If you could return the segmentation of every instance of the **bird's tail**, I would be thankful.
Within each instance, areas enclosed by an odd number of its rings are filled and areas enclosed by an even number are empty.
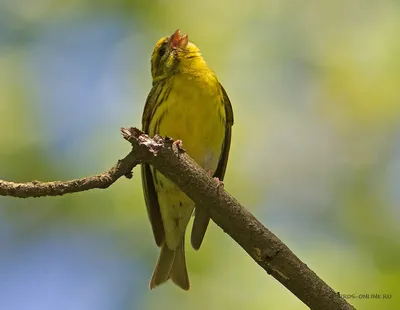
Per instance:
[[[188,290],[190,286],[187,270],[185,257],[184,246],[184,238],[178,247],[174,250],[170,250],[164,242],[161,248],[159,258],[155,267],[150,283],[150,290],[170,279],[178,286],[185,290]]]

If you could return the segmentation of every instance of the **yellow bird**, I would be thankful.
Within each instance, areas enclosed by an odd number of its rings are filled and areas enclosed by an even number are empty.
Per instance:
[[[156,134],[182,140],[184,149],[199,165],[207,171],[213,171],[215,177],[222,181],[226,170],[231,140],[231,128],[233,124],[233,111],[226,92],[217,79],[213,71],[209,69],[196,45],[188,41],[188,35],[181,36],[180,31],[176,30],[172,35],[161,39],[156,43],[151,59],[151,70],[153,85],[146,102],[142,119],[143,131],[152,137]],[[170,279],[185,291],[190,287],[185,258],[184,245],[185,231],[195,206],[193,201],[189,198],[173,183],[152,167],[146,164],[142,164],[142,182],[147,209],[156,243],[161,248],[160,255],[150,282],[150,290]],[[206,211],[200,209],[196,209],[191,238],[192,245],[197,251],[200,247],[210,219]]]

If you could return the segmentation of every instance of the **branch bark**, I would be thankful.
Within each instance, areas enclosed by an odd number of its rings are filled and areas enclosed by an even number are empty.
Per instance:
[[[139,162],[135,153],[132,151],[123,159],[118,161],[116,165],[110,169],[100,174],[83,178],[66,181],[60,181],[46,182],[34,181],[21,183],[5,181],[0,179],[0,196],[11,196],[19,198],[39,197],[50,196],[59,196],[70,193],[75,193],[97,188],[102,189],[108,188],[112,184],[121,177],[125,175],[126,177],[131,178],[131,171]]]
[[[175,183],[195,202],[197,207],[206,209],[215,223],[219,226],[239,244],[267,273],[271,275],[281,283],[308,306],[312,309],[320,309],[329,310],[333,309],[348,310],[354,308],[301,261],[286,245],[264,226],[248,211],[228,193],[224,190],[222,186],[200,167],[171,139],[157,136],[152,139],[135,128],[123,129],[122,130],[123,137],[131,143],[132,151],[123,159],[119,161],[115,166],[101,174],[85,178],[63,182],[59,181],[43,183],[36,181],[25,183],[14,183],[0,180],[0,196],[10,196],[23,198],[62,195],[97,188],[107,188],[122,176],[131,177],[131,171],[139,163],[149,163]]]

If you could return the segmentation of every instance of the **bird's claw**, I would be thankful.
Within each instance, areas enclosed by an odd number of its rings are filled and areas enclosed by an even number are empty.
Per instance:
[[[178,139],[176,140],[172,143],[174,147],[175,146],[176,147],[178,151],[185,152],[185,149],[181,146],[183,146],[183,144],[182,140]]]
[[[218,177],[214,177],[213,179],[217,182],[217,189],[220,188],[224,188],[224,182],[219,179]]]

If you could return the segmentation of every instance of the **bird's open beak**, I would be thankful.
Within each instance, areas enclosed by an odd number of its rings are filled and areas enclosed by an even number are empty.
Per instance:
[[[181,37],[180,30],[178,29],[171,35],[170,40],[171,47],[175,49],[178,48],[184,48],[187,46],[188,42],[188,36],[189,35],[185,34],[182,36]]]

